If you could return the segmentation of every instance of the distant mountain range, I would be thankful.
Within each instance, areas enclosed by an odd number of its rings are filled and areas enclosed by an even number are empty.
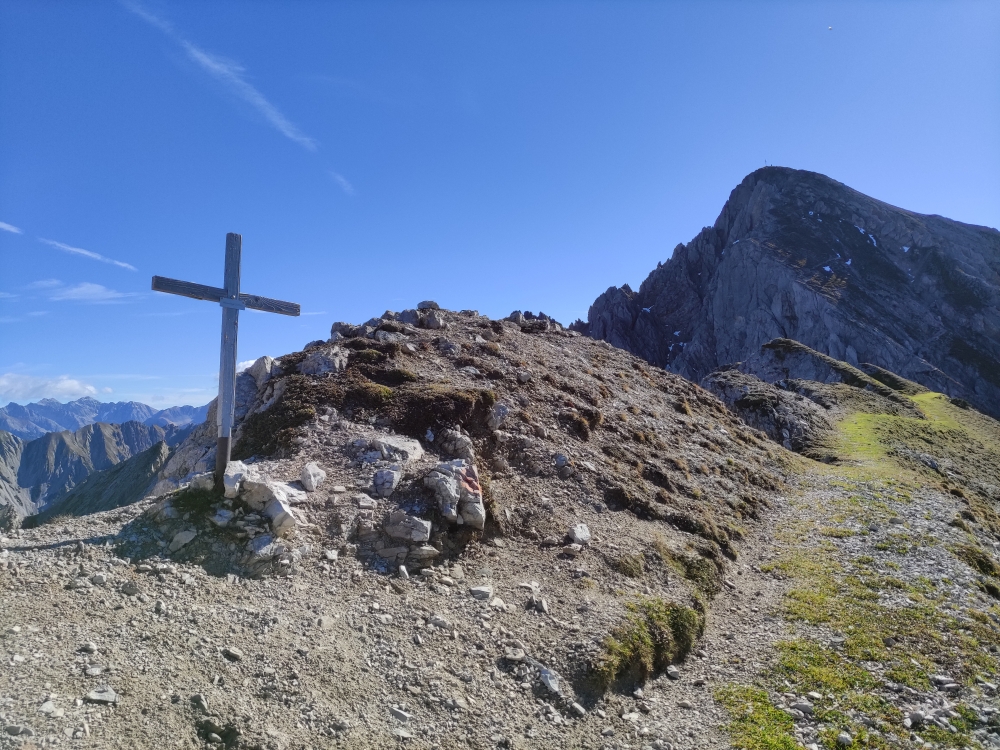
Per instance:
[[[43,512],[96,474],[120,465],[160,445],[158,450],[149,453],[143,464],[162,463],[172,446],[183,440],[193,427],[147,425],[136,421],[129,421],[122,424],[97,423],[83,426],[75,432],[65,431],[48,433],[34,440],[26,441],[0,430],[0,504],[13,507],[17,515],[23,517]],[[126,483],[135,484],[138,480],[132,475]],[[151,473],[146,480],[147,485],[152,478]]]
[[[74,432],[87,425],[98,423],[121,424],[128,422],[138,422],[145,425],[165,427],[172,425],[183,427],[200,423],[205,420],[208,406],[179,406],[159,410],[142,403],[132,401],[124,402],[102,403],[88,396],[63,404],[51,398],[21,406],[12,402],[0,409],[0,429],[25,440],[34,440],[46,434],[69,430]]]

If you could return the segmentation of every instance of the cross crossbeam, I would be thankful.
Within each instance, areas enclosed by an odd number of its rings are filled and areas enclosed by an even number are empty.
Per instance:
[[[240,310],[247,308],[291,316],[300,316],[300,308],[298,304],[240,292],[241,250],[241,235],[228,232],[226,240],[224,287],[220,288],[158,276],[152,276],[152,290],[218,303],[222,308],[222,337],[220,351],[219,394],[217,405],[218,441],[216,459],[216,483],[220,486],[231,454],[231,444],[235,405],[235,385],[237,353],[238,314]]]

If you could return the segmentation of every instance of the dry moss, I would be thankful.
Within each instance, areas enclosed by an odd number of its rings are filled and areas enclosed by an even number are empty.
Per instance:
[[[645,561],[643,555],[638,554],[632,555],[622,555],[610,561],[611,567],[626,576],[632,578],[641,578],[644,573],[644,565]]]

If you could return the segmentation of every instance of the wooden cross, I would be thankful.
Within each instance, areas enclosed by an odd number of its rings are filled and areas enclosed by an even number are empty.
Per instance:
[[[231,453],[232,427],[234,422],[237,351],[238,312],[246,308],[292,316],[300,316],[299,304],[240,293],[241,235],[228,232],[226,239],[224,289],[157,276],[152,277],[152,290],[203,300],[218,302],[222,308],[222,330],[219,381],[219,394],[217,405],[218,441],[216,459],[216,484],[220,487]]]

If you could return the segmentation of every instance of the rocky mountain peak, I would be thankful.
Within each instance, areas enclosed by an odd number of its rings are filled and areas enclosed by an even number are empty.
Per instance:
[[[721,365],[742,361],[772,339],[791,338],[839,360],[876,365],[951,396],[964,398],[989,414],[1000,415],[1000,231],[904,210],[866,196],[822,174],[769,166],[751,173],[734,189],[713,226],[704,228],[691,242],[676,247],[671,258],[654,269],[636,292],[627,285],[609,288],[590,308],[587,323],[576,327],[696,381]]]

